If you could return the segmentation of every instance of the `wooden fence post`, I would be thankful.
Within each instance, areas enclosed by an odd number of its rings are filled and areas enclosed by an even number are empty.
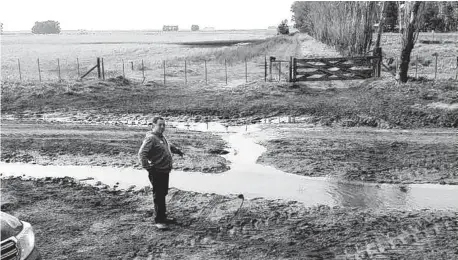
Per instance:
[[[166,84],[166,62],[167,61],[163,60],[163,77],[164,87]]]
[[[297,59],[295,58],[293,58],[293,82],[296,82],[297,70]]]
[[[61,80],[61,75],[60,64],[60,60],[58,57],[57,61],[58,65],[58,73],[59,83]]]
[[[455,79],[458,80],[458,58],[457,56],[456,65],[456,75]]]
[[[435,56],[434,54],[435,58],[435,74],[434,79],[438,78],[437,77],[437,65],[438,59],[438,55],[437,52]]]
[[[227,61],[225,58],[225,74],[226,86],[228,84],[228,80],[227,69]]]
[[[373,65],[375,66],[374,71],[375,77],[380,77],[381,75],[382,57],[382,49],[383,48],[379,47],[375,49],[374,50],[374,56],[378,58],[376,58],[376,63]]]
[[[143,81],[145,78],[144,66],[144,62],[142,58],[142,71]]]
[[[207,67],[206,60],[204,60],[205,74],[205,79],[206,85],[208,83],[207,80]]]
[[[418,55],[416,55],[415,70],[415,77],[417,80],[418,76]]]
[[[184,63],[185,67],[185,72],[184,70],[185,74],[185,83],[187,86],[187,63],[186,58],[184,62],[186,63]]]
[[[77,70],[78,78],[80,78],[80,71],[79,60],[77,57]]]
[[[123,74],[123,78],[125,78],[125,70],[124,61],[122,58],[122,68]]]
[[[395,75],[397,75],[398,69],[398,59],[396,56],[395,61]]]
[[[18,58],[18,72],[19,70],[20,81],[22,81],[22,76],[20,64],[20,60]]]
[[[270,79],[270,83],[272,80],[272,58],[270,58],[269,61],[269,69]]]
[[[245,72],[246,84],[248,82],[247,67],[247,61],[245,57]]]
[[[264,70],[265,82],[267,82],[267,56],[265,55],[264,69],[266,70]]]
[[[39,58],[37,58],[38,69],[39,77],[39,81],[41,82],[42,81],[41,76],[41,72]]]
[[[132,60],[131,63],[131,70],[134,71],[134,65]]]
[[[97,61],[97,67],[98,79],[102,78],[101,77],[101,68],[100,59],[98,56]]]
[[[102,77],[104,81],[105,79],[105,75],[104,62],[104,58],[101,59],[102,65]]]
[[[292,82],[292,60],[293,60],[292,56],[290,56],[289,67],[289,75],[288,82]]]

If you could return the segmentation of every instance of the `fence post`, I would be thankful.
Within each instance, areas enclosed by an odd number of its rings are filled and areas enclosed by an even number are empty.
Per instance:
[[[295,58],[293,58],[293,82],[296,82],[297,68],[297,59]]]
[[[456,75],[455,79],[458,80],[458,58],[457,56],[456,65]]]
[[[265,79],[265,82],[267,82],[267,57],[265,54],[265,61],[264,65],[265,71],[264,69],[265,74],[264,72]]]
[[[207,80],[207,67],[206,60],[204,60],[205,74],[205,79],[206,85],[208,83]]]
[[[103,57],[101,61],[102,63],[102,77],[104,81],[105,79],[105,73],[104,64],[104,60]]]
[[[163,77],[164,87],[166,83],[166,62],[167,61],[163,60]]]
[[[395,75],[397,75],[398,69],[398,59],[396,56],[395,61]]]
[[[227,69],[227,61],[225,58],[225,74],[226,86],[228,84],[228,80]]]
[[[279,83],[281,80],[281,61],[279,61]]]
[[[134,71],[134,65],[132,60],[131,63],[131,70]]]
[[[20,81],[22,81],[22,76],[20,64],[20,60],[18,58],[18,72],[19,70]]]
[[[38,69],[39,77],[39,81],[41,82],[42,81],[41,77],[41,73],[40,66],[39,58],[37,58]]]
[[[187,63],[186,58],[184,62],[185,62],[185,72],[184,70],[185,74],[185,83],[187,86]]]
[[[437,66],[438,56],[437,52],[435,56],[434,54],[435,58],[435,75],[434,79],[438,78],[437,77]]]
[[[270,58],[269,61],[269,69],[270,79],[270,83],[272,80],[272,58]]]
[[[98,56],[97,61],[97,67],[98,79],[102,78],[101,77],[101,70],[100,59]]]
[[[379,47],[374,50],[374,56],[376,56],[377,57],[375,65],[375,75],[373,76],[377,77],[380,77],[381,75],[382,56],[382,49],[383,48]]]
[[[248,82],[247,67],[247,61],[245,57],[245,72],[246,84]]]
[[[58,57],[57,61],[58,65],[58,73],[59,83],[61,81],[61,77],[60,64],[60,60]]]
[[[144,66],[144,62],[142,58],[142,71],[143,81],[145,78]]]
[[[123,74],[123,78],[125,78],[125,70],[124,61],[122,58],[122,68]]]
[[[415,70],[415,78],[418,79],[418,55],[416,55]]]
[[[289,75],[288,82],[292,82],[292,58],[293,60],[292,56],[290,56],[289,67]]]
[[[77,57],[77,68],[78,78],[80,78],[80,71],[79,60]]]

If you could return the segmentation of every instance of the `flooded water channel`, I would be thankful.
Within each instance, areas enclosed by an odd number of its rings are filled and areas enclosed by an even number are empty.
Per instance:
[[[269,166],[256,164],[257,158],[265,151],[264,147],[255,143],[246,133],[261,131],[258,125],[227,127],[218,123],[198,123],[186,125],[182,123],[169,123],[175,127],[197,131],[210,131],[220,135],[228,142],[231,151],[226,157],[231,163],[231,169],[225,173],[217,174],[208,174],[193,172],[172,171],[170,179],[170,185],[179,189],[207,193],[226,194],[243,194],[247,198],[263,197],[269,199],[279,199],[299,201],[308,206],[323,204],[331,206],[352,207],[374,209],[447,209],[458,210],[458,185],[420,184],[403,185],[366,183],[337,180],[321,177],[307,177],[286,173]],[[45,166],[15,163],[0,163],[2,176],[21,175],[36,177],[59,177],[68,176],[78,179],[95,178],[87,182],[93,183],[100,181],[111,186],[117,184],[121,190],[135,185],[139,189],[149,185],[146,171],[126,168],[118,168],[87,166]]]

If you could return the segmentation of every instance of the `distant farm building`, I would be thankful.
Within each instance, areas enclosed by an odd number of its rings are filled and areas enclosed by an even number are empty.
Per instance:
[[[163,31],[178,31],[178,26],[173,25],[175,26],[165,25],[163,27]]]

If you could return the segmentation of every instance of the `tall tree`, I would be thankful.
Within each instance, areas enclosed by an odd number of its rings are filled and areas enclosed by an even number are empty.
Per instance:
[[[388,1],[384,4],[386,5],[384,13],[384,31],[391,32],[395,31],[397,26],[398,16],[398,6],[396,2],[392,1]]]
[[[402,16],[401,20],[402,36],[402,43],[400,57],[401,55],[401,60],[399,65],[398,76],[399,80],[404,83],[408,81],[408,72],[411,52],[414,47],[415,43],[418,38],[420,26],[421,9],[425,2],[417,1],[406,1],[400,8]]]
[[[294,1],[291,7],[291,12],[293,13],[292,20],[295,24],[294,26],[301,32],[303,32],[310,33],[313,26],[310,19],[310,10],[309,6],[307,2],[299,1]]]
[[[61,32],[60,23],[57,21],[49,20],[47,21],[39,22],[35,22],[35,24],[32,29],[32,33],[37,34],[58,34]]]

